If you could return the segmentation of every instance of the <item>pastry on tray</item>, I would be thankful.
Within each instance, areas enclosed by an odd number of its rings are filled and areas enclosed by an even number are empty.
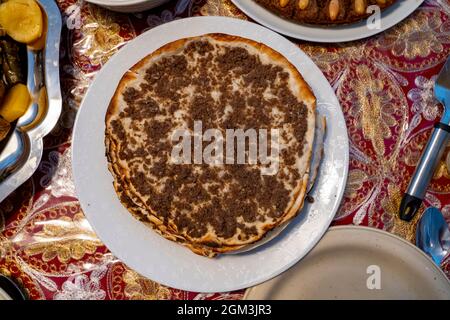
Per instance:
[[[253,0],[270,11],[284,18],[302,23],[321,25],[342,24],[358,22],[373,14],[367,10],[369,6],[376,5],[381,9],[385,9],[394,3],[397,0]]]

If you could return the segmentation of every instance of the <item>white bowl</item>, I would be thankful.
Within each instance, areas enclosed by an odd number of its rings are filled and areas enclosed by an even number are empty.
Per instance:
[[[113,11],[129,13],[130,12],[136,12],[148,10],[154,8],[163,4],[170,0],[86,0],[86,1],[103,7]]]

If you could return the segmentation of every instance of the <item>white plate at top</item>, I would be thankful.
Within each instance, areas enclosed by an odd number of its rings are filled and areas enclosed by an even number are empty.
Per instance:
[[[163,4],[170,0],[86,0],[86,1],[103,7],[113,11],[122,12],[138,12],[148,10],[154,8]]]
[[[381,13],[381,28],[377,29],[368,29],[366,20],[356,23],[337,26],[316,26],[296,23],[282,18],[259,5],[253,0],[231,0],[235,5],[249,17],[271,29],[288,36],[299,39],[316,42],[330,43],[334,43],[358,40],[372,36],[390,28],[403,20],[416,10],[424,0],[399,0]]]
[[[389,233],[373,228],[349,226],[331,228],[312,251],[300,262],[282,275],[260,285],[247,290],[244,298],[258,300],[267,299],[271,300],[284,299],[407,299],[450,299],[450,282],[441,269],[427,256],[419,249],[407,241]]]
[[[339,206],[344,190],[348,171],[349,151],[346,124],[338,101],[332,88],[317,66],[295,45],[280,35],[257,24],[236,19],[221,17],[193,17],[174,21],[149,30],[124,46],[101,70],[88,90],[78,113],[74,129],[72,148],[72,162],[75,184],[81,207],[97,235],[114,254],[130,267],[152,280],[171,287],[198,292],[217,292],[230,291],[250,287],[277,276],[300,260],[319,240],[328,228]],[[325,153],[313,194],[314,204],[306,204],[302,213],[275,239],[256,249],[242,254],[226,255],[211,259],[197,255],[180,245],[165,239],[136,219],[122,206],[113,187],[113,178],[108,170],[104,144],[105,114],[110,100],[123,74],[138,61],[167,43],[183,38],[201,35],[209,33],[224,33],[240,36],[264,43],[282,54],[298,68],[312,88],[318,100],[318,111],[327,117],[327,136],[324,148]]]

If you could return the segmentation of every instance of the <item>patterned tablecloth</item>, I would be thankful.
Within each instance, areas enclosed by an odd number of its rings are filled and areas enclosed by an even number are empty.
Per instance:
[[[194,15],[222,15],[248,19],[227,0],[174,0],[160,8],[137,14],[116,14],[79,0],[57,0],[65,23],[62,36],[61,59],[61,82],[64,102],[62,116],[57,126],[45,141],[45,151],[39,168],[32,178],[0,204],[0,272],[16,279],[25,287],[31,299],[240,299],[244,291],[222,294],[199,294],[167,288],[141,276],[113,256],[95,235],[81,210],[75,194],[70,161],[72,128],[78,107],[95,74],[121,46],[146,30],[172,20]],[[410,17],[395,27],[373,38],[344,44],[324,45],[297,41],[299,46],[317,63],[335,89],[345,114],[350,138],[350,173],[343,203],[334,221],[334,225],[345,224],[366,225],[384,229],[414,242],[415,223],[403,223],[397,216],[399,202],[430,133],[433,123],[441,116],[442,108],[433,97],[433,81],[450,52],[450,0],[428,0]],[[425,205],[439,207],[450,222],[450,173],[442,161],[425,199]],[[450,258],[441,266],[450,278]]]

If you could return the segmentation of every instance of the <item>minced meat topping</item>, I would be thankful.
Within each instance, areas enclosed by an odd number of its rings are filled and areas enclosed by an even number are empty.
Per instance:
[[[274,221],[282,216],[288,208],[293,192],[301,178],[296,168],[296,159],[302,156],[306,128],[307,107],[291,92],[289,84],[290,74],[277,64],[262,63],[260,56],[243,47],[234,47],[196,39],[175,54],[164,56],[155,61],[145,70],[144,81],[138,86],[126,88],[122,95],[126,106],[111,123],[111,130],[119,141],[117,152],[120,161],[126,162],[131,176],[129,183],[139,194],[147,206],[167,223],[171,220],[182,233],[194,238],[199,238],[212,230],[220,238],[226,239],[237,236],[241,241],[258,234],[257,226],[258,222]],[[174,129],[181,126],[193,131],[195,121],[201,121],[203,132],[211,128],[220,130],[225,138],[225,129],[253,129],[257,130],[277,128],[281,130],[281,139],[287,145],[280,153],[279,171],[273,175],[261,175],[261,164],[226,164],[222,165],[198,164],[174,164],[170,158],[175,143],[170,140]]]

